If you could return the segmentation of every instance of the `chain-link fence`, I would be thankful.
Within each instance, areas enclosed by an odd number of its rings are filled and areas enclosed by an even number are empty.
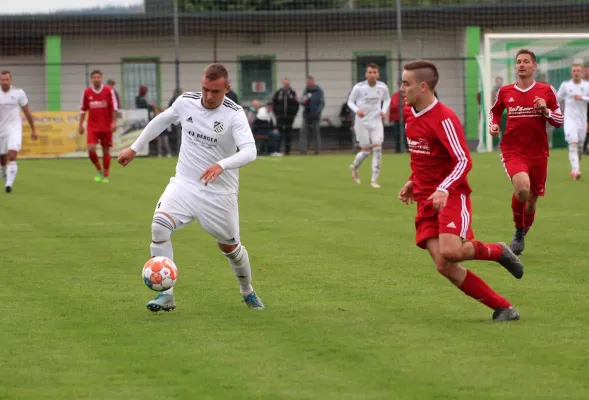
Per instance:
[[[379,64],[380,79],[388,85],[392,94],[397,92],[403,63],[423,57],[435,61],[442,77],[437,90],[439,99],[454,109],[463,123],[468,138],[475,146],[481,139],[481,93],[484,74],[481,64],[485,34],[493,32],[545,33],[582,32],[589,28],[589,3],[585,0],[559,1],[421,0],[215,0],[145,0],[143,13],[133,14],[67,14],[16,16],[0,16],[0,69],[12,71],[14,84],[26,90],[33,110],[77,111],[82,90],[89,84],[89,73],[95,69],[101,70],[105,79],[113,79],[124,108],[134,108],[139,86],[148,86],[147,99],[162,108],[167,108],[176,88],[186,91],[199,91],[202,69],[211,62],[221,62],[229,68],[231,86],[244,108],[248,109],[255,99],[265,104],[281,86],[284,78],[288,78],[293,89],[300,95],[305,88],[307,76],[312,76],[324,92],[325,104],[321,121],[322,146],[324,150],[352,150],[354,144],[350,113],[345,104],[352,86],[363,78],[366,63]],[[385,147],[400,150],[398,115],[392,112],[386,119]],[[302,119],[300,110],[294,122],[294,142]],[[528,41],[518,40],[515,44],[527,45]]]

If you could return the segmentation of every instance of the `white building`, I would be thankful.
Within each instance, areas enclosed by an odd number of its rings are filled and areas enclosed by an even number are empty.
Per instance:
[[[479,53],[482,28],[488,29],[509,26],[533,25],[536,32],[557,19],[572,24],[589,19],[589,6],[552,8],[548,18],[524,20],[517,16],[529,9],[524,6],[498,6],[415,9],[403,11],[402,61],[398,60],[395,10],[330,10],[310,12],[269,12],[184,15],[180,17],[179,60],[178,66],[180,87],[185,91],[199,91],[202,68],[214,61],[225,63],[230,71],[231,84],[244,105],[254,98],[265,100],[278,88],[283,77],[290,78],[293,88],[300,94],[304,88],[306,75],[312,75],[325,92],[326,106],[324,117],[339,126],[339,111],[353,85],[362,77],[364,63],[377,62],[381,67],[381,75],[393,92],[398,89],[398,72],[403,63],[420,58],[432,60],[439,66],[441,78],[437,91],[441,100],[453,107],[467,128],[468,136],[475,139],[478,114],[476,100],[479,73],[475,56]],[[89,73],[95,69],[102,70],[105,79],[115,79],[124,107],[132,108],[139,84],[148,86],[150,99],[166,107],[176,85],[175,46],[172,17],[147,15],[43,16],[0,17],[0,69],[13,71],[14,84],[27,90],[33,109],[58,110],[77,110],[82,89],[89,83]],[[265,88],[263,92],[253,93],[252,87]],[[535,6],[536,15],[542,15],[541,6]]]

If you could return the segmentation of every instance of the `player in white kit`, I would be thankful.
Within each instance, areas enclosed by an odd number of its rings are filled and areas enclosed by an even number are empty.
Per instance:
[[[582,66],[579,64],[574,64],[571,69],[571,73],[572,79],[562,83],[557,94],[559,101],[564,103],[564,128],[565,138],[568,144],[569,150],[569,159],[571,166],[571,177],[576,180],[581,179],[580,162],[583,152],[583,147],[587,131],[587,102],[589,102],[589,82],[582,79]]]
[[[219,248],[227,258],[239,282],[241,293],[248,307],[263,310],[264,306],[251,285],[251,268],[247,251],[240,240],[238,206],[239,168],[255,160],[257,155],[254,138],[245,113],[241,107],[225,96],[230,89],[227,71],[222,64],[211,64],[205,69],[202,79],[202,92],[183,94],[166,110],[150,121],[136,141],[128,148],[122,151],[118,159],[119,164],[126,166],[136,156],[136,151],[146,145],[172,124],[182,123],[182,143],[175,174],[157,203],[152,224],[151,256],[163,256],[173,259],[171,236],[173,232],[196,220],[204,230],[216,239]],[[152,311],[169,311],[177,308],[172,289],[159,294],[156,299],[149,302],[146,307]]]
[[[361,150],[356,156],[349,168],[355,183],[360,184],[358,170],[362,162],[373,152],[371,187],[376,188],[381,188],[377,181],[380,171],[382,148],[382,144],[384,140],[384,131],[383,120],[388,110],[390,102],[390,93],[386,84],[378,80],[379,76],[378,65],[372,63],[367,65],[365,76],[367,80],[359,83],[354,86],[348,98],[347,105],[355,114],[354,131]]]
[[[4,182],[6,193],[11,193],[14,184],[18,169],[17,162],[17,155],[22,146],[22,129],[21,110],[23,111],[31,130],[31,138],[36,141],[37,135],[33,117],[28,104],[28,100],[26,94],[22,89],[16,88],[11,86],[12,78],[10,71],[1,71],[0,76],[0,173]]]

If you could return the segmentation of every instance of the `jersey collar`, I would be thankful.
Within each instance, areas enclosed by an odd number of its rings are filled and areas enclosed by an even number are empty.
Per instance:
[[[522,92],[527,92],[532,89],[536,85],[536,81],[534,81],[533,84],[526,89],[523,89],[521,88],[517,85],[517,81],[514,85],[514,88],[519,91]]]
[[[92,91],[98,94],[99,93],[103,90],[104,86],[105,85],[101,85],[100,89],[98,90],[95,89],[94,86],[91,86]]]
[[[439,102],[437,98],[435,98],[434,102],[424,109],[419,112],[416,112],[414,108],[412,106],[411,108],[412,114],[413,112],[414,117],[419,117],[423,115],[435,107],[438,103]]]

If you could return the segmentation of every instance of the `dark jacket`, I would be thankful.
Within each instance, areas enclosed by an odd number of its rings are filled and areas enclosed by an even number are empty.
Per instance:
[[[252,131],[253,131],[254,135],[268,135],[272,130],[276,128],[276,127],[272,118],[268,111],[265,107],[263,107],[256,111],[256,116],[251,127]]]
[[[305,88],[301,100],[301,104],[304,99],[308,99],[307,103],[303,105],[303,117],[308,120],[320,120],[323,109],[325,104],[324,99],[324,93],[322,89],[318,86],[314,86],[313,88]]]
[[[239,104],[238,97],[236,93],[232,90],[231,90],[224,96],[230,99],[237,104]]]
[[[285,124],[292,125],[295,118],[299,110],[299,103],[296,92],[292,89],[283,87],[276,91],[272,99],[274,114],[277,118],[278,124]]]
[[[148,103],[147,99],[143,96],[137,96],[135,100],[135,104],[136,108],[140,109],[144,109],[148,110],[148,118],[150,121],[154,118],[156,114],[154,108],[151,104]]]

